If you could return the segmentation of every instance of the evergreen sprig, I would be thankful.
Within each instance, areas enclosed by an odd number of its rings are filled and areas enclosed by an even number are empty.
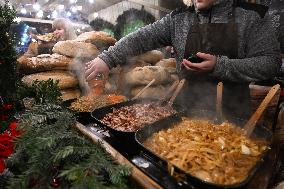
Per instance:
[[[12,7],[10,5],[8,0],[5,0],[4,4],[2,6],[0,3],[0,71],[1,69],[0,76],[0,96],[4,97],[8,102],[15,101],[15,94],[17,77],[16,72],[16,52],[14,48],[14,46],[16,42],[15,36],[14,35],[9,33],[12,24],[13,24],[16,17],[16,10]]]
[[[40,81],[38,80],[33,81],[32,85],[30,86],[28,86],[24,84],[19,82],[18,85],[17,96],[18,94],[18,99],[22,99],[26,97],[34,98],[37,104],[50,103],[60,103],[62,102],[60,90],[58,86],[59,81],[57,80],[55,81],[50,78],[47,80]]]
[[[25,130],[21,138],[18,139],[16,147],[16,153],[8,160],[7,165],[15,175],[9,182],[8,188],[12,189],[21,188],[52,188],[53,179],[57,179],[61,182],[59,188],[97,188],[102,189],[121,188],[125,189],[129,188],[127,176],[130,176],[130,169],[126,166],[117,164],[107,152],[103,149],[99,143],[95,144],[76,131],[72,126],[75,122],[73,115],[66,109],[61,106],[54,104],[42,104],[34,106],[31,110],[26,111],[21,117],[20,122],[20,128]]]

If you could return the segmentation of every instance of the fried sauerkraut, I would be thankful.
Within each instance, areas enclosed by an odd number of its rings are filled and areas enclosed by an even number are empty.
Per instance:
[[[228,122],[225,122],[220,125],[217,125],[207,120],[192,120],[188,118],[182,118],[181,122],[168,129],[160,131],[154,134],[144,142],[144,145],[154,153],[167,160],[184,171],[205,181],[217,184],[228,185],[240,183],[247,178],[250,170],[254,167],[264,151],[268,148],[267,144],[264,140],[250,139],[246,137],[244,131]]]

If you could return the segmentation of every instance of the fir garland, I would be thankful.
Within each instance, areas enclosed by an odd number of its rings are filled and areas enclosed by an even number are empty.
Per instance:
[[[14,36],[12,36],[9,32],[12,24],[14,24],[14,20],[16,17],[16,10],[12,7],[9,5],[9,1],[5,0],[4,6],[0,4],[0,71],[0,96],[1,96],[8,101],[14,101],[15,96],[16,82],[16,53],[14,47],[15,41],[16,41]]]
[[[17,89],[17,99],[31,98],[35,98],[34,99],[37,104],[48,103],[53,103],[57,104],[62,102],[60,89],[58,87],[59,80],[55,81],[50,78],[48,80],[42,81],[37,80],[33,81],[32,85],[28,86],[20,82],[18,82]]]
[[[131,172],[128,166],[117,164],[99,143],[94,143],[78,132],[74,125],[76,120],[74,115],[61,104],[58,83],[50,80],[32,83],[32,87],[22,88],[18,90],[21,94],[21,98],[27,95],[36,99],[35,105],[18,117],[18,128],[24,132],[17,140],[15,151],[6,161],[6,166],[10,172],[15,176],[6,178],[6,175],[0,177],[0,188],[14,189],[31,188],[71,188],[86,189],[90,188],[109,189],[115,188],[120,189],[125,189],[130,188],[128,176]]]
[[[26,112],[21,116],[20,127],[25,131],[22,137],[18,139],[16,147],[16,152],[7,162],[7,166],[15,176],[9,180],[7,188],[11,189],[22,188],[49,188],[53,187],[64,188],[97,188],[101,189],[118,188],[129,188],[128,181],[126,177],[130,175],[130,169],[126,166],[117,164],[106,151],[102,148],[100,144],[94,144],[76,131],[73,127],[75,120],[73,114],[61,106],[53,104],[41,104],[35,106]]]
[[[116,33],[115,31],[116,36],[114,36],[118,39],[122,38],[123,36],[129,34],[126,32],[132,32],[136,31],[139,27],[145,26],[145,25],[153,23],[155,21],[155,17],[150,13],[145,10],[143,6],[141,10],[140,10],[132,8],[126,11],[125,11],[119,16],[118,17],[116,21]]]

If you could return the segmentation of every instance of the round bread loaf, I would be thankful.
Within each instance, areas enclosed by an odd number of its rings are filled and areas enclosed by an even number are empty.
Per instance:
[[[134,57],[134,59],[141,60],[147,63],[151,63],[149,64],[153,65],[159,61],[164,58],[164,56],[162,52],[157,50],[152,50],[138,56]]]
[[[79,35],[79,36],[74,40],[77,41],[83,42],[90,43],[94,44],[97,48],[101,50],[102,48],[104,49],[110,47],[108,46],[113,46],[116,42],[117,40],[110,35],[105,32],[101,31],[92,31],[90,32],[85,32]]]
[[[140,67],[151,66],[151,64],[141,60],[134,60],[136,61],[132,61],[127,64],[122,66],[123,70],[123,72],[130,72],[128,71],[135,69],[133,68]]]
[[[167,71],[167,70],[161,67],[155,66],[147,66],[143,67],[137,67],[125,74],[125,82],[129,85],[133,86],[142,85],[146,85],[154,79],[156,80],[153,84],[153,85],[166,84],[170,82],[171,80],[170,74]]]
[[[164,85],[166,86],[160,85],[156,85],[158,86],[151,86],[144,91],[139,97],[139,98],[143,98],[158,99],[166,93],[170,86],[171,85]],[[131,96],[135,96],[146,86],[140,86],[138,87],[132,88],[130,92],[131,94]]]
[[[167,68],[176,68],[176,59],[174,58],[170,58],[168,59],[163,59],[156,63],[155,66],[159,66]]]
[[[62,90],[60,91],[62,95],[61,96],[62,100],[65,101],[79,98],[81,94],[80,90],[78,89],[65,89],[67,90]]]
[[[63,55],[71,57],[93,58],[95,58],[100,52],[96,47],[95,45],[88,43],[77,41],[72,40],[68,40],[66,41],[60,41],[55,44],[52,51],[54,52],[52,53],[57,53]]]
[[[73,59],[70,58],[59,54],[41,54],[36,57],[26,58],[19,58],[17,61],[19,68],[22,72],[27,73],[32,73],[45,71],[54,70],[68,70],[68,66],[71,62],[72,64]]]
[[[22,82],[27,85],[32,87],[32,83],[37,80],[41,81],[45,81],[49,79],[49,78],[55,81],[57,80],[59,81],[58,86],[61,89],[74,88],[78,85],[78,81],[74,75],[69,72],[65,71],[50,71],[46,72],[43,72],[27,75],[22,78]]]

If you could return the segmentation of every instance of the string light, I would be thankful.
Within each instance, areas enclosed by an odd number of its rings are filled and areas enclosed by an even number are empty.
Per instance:
[[[72,14],[69,10],[66,14],[68,17],[72,16]]]
[[[71,7],[71,11],[74,13],[77,12],[77,8],[75,7]]]
[[[23,14],[26,14],[27,12],[28,11],[24,8],[21,8],[20,12]]]
[[[65,7],[63,4],[59,4],[61,5],[58,5],[58,9],[60,10],[64,10],[64,6]]]
[[[98,13],[96,12],[94,13],[93,14],[94,19],[95,18],[98,17]]]
[[[17,17],[16,17],[13,21],[18,23],[21,22],[21,18]]]
[[[76,9],[80,11],[82,10],[82,6],[77,6]]]
[[[56,18],[58,15],[57,11],[55,9],[52,13],[52,18]]]
[[[39,11],[40,9],[40,5],[38,3],[34,3],[36,4],[33,4],[33,8],[34,10]]]
[[[41,10],[39,10],[36,15],[37,17],[42,18],[43,16],[43,11]]]

